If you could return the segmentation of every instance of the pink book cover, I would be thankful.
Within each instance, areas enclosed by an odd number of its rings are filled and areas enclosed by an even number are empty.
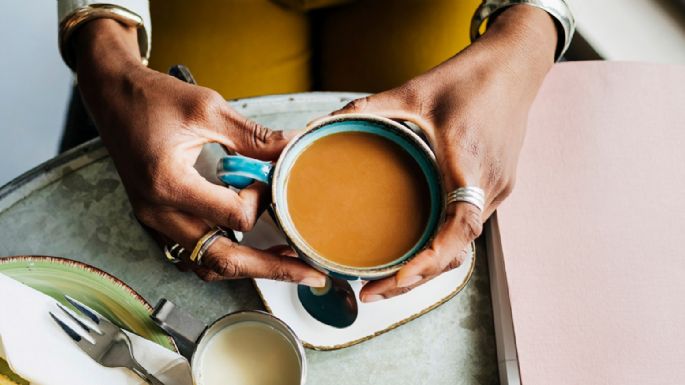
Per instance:
[[[635,63],[581,62],[559,64],[550,72],[530,112],[529,125],[518,168],[517,183],[513,194],[503,203],[487,230],[501,376],[504,383],[529,385],[596,384],[685,384],[685,171],[685,67]]]

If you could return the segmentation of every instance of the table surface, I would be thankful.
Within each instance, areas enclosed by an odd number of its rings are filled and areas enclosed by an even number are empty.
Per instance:
[[[71,258],[93,265],[120,278],[153,304],[164,296],[207,323],[228,312],[242,309],[261,309],[262,305],[250,281],[246,280],[206,283],[191,274],[181,272],[163,260],[158,247],[136,222],[117,173],[101,142],[96,139],[56,158],[21,176],[0,189],[0,255],[50,255]],[[435,310],[401,327],[356,346],[330,352],[306,351],[309,362],[308,383],[320,385],[333,384],[412,384],[497,384],[497,364],[487,269],[485,258],[478,258],[475,273],[466,288],[454,298]],[[277,129],[290,129],[302,127],[311,119],[338,108],[359,95],[346,93],[308,93],[304,94],[271,96],[232,101],[233,107],[241,113],[267,126]]]

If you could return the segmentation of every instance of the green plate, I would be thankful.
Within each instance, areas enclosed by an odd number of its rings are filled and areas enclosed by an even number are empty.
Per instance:
[[[119,326],[174,351],[178,351],[173,340],[156,326],[149,317],[153,309],[145,299],[120,280],[103,271],[80,262],[63,258],[39,256],[0,257],[0,272],[41,292],[52,297],[66,305],[63,295],[67,294],[92,308]],[[0,364],[0,374],[9,374],[3,372],[4,367]]]

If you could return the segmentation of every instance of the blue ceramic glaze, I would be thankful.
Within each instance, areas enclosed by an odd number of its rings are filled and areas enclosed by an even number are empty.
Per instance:
[[[272,215],[287,237],[289,242],[302,258],[311,265],[329,274],[346,279],[378,279],[393,274],[409,259],[425,247],[436,232],[443,214],[443,189],[434,156],[429,147],[411,130],[393,121],[384,118],[368,115],[345,115],[326,119],[295,139],[285,148],[276,164],[237,155],[223,158],[218,164],[218,175],[221,180],[234,187],[242,188],[257,180],[271,185],[273,202],[271,207]],[[364,132],[380,136],[392,141],[405,150],[415,160],[425,176],[429,191],[431,203],[431,210],[426,228],[419,241],[403,256],[385,265],[365,268],[340,265],[327,260],[315,252],[300,236],[290,218],[287,206],[287,182],[289,171],[301,153],[314,142],[324,137],[343,132]]]
[[[246,187],[256,180],[265,183],[270,183],[270,176],[273,166],[270,162],[263,161],[239,155],[235,155],[222,158],[218,167],[217,174],[218,178],[223,182],[233,187],[241,189]]]

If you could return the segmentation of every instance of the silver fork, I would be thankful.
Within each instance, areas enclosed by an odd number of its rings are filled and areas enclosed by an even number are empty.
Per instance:
[[[140,365],[133,354],[129,337],[118,327],[91,309],[65,294],[65,299],[84,316],[91,321],[96,327],[89,326],[87,321],[81,316],[76,314],[59,303],[56,305],[82,329],[79,333],[52,312],[49,312],[51,317],[80,348],[98,363],[106,367],[126,367],[150,384],[157,385],[165,385]],[[90,341],[84,334],[90,337],[94,342]]]

